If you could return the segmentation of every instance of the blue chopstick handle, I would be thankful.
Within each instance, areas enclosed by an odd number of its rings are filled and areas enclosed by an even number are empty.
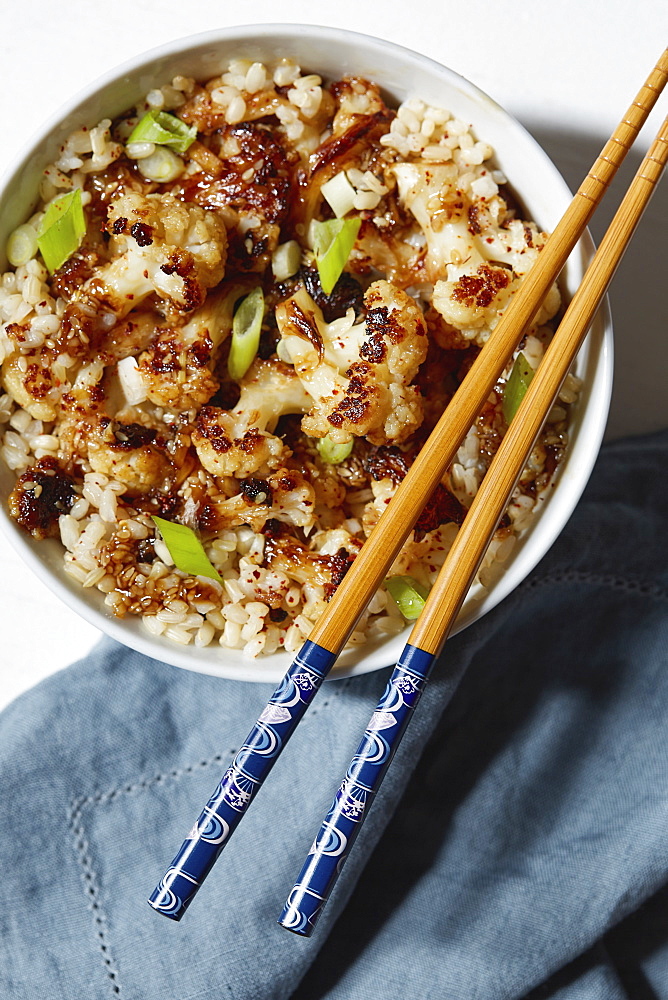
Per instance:
[[[149,898],[149,904],[158,912],[176,921],[181,918],[243,816],[320,687],[326,675],[336,659],[336,654],[307,640],[280,683],[187,837],[166,873]]]
[[[426,683],[435,656],[407,643],[376,708],[344,779],[324,820],[296,883],[290,894],[278,922],[287,929],[306,937],[310,936],[350,852],[374,797],[388,768]]]

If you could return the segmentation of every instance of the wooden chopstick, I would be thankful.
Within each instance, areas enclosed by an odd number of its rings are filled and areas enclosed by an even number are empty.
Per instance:
[[[359,618],[444,473],[531,320],[576,243],[613,176],[668,80],[668,54],[666,50],[613,134],[540,254],[537,265],[530,270],[512,303],[459,388],[327,608],[270,699],[165,874],[149,897],[149,903],[157,912],[179,921],[219,856],[323,682]]]
[[[366,729],[361,742],[286,903],[279,921],[285,928],[309,937],[334,887],[426,683],[435,660],[448,635],[542,427],[595,314],[668,159],[668,117],[629,188],[564,317],[492,461],[387,686]]]

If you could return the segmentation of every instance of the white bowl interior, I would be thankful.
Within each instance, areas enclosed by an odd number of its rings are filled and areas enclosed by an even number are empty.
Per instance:
[[[529,134],[489,97],[457,74],[422,56],[385,41],[337,29],[295,25],[266,25],[213,32],[172,43],[136,59],[90,85],[42,127],[6,178],[0,194],[0,255],[9,233],[29,215],[37,200],[37,188],[43,167],[53,159],[56,149],[75,128],[120,114],[150,90],[180,74],[206,79],[216,75],[232,57],[269,61],[287,55],[329,80],[350,72],[376,81],[393,104],[415,96],[446,108],[473,125],[477,134],[494,147],[497,159],[530,217],[542,228],[551,231],[569,204],[572,195],[551,161]],[[537,564],[564,526],[586,485],[600,446],[608,412],[612,379],[612,326],[606,303],[599,312],[575,366],[585,385],[572,416],[569,448],[559,471],[558,488],[551,491],[533,525],[515,548],[495,586],[481,599],[467,598],[453,633],[474,622],[510,593]],[[105,609],[100,592],[79,588],[62,571],[62,549],[56,540],[36,543],[9,518],[4,501],[14,482],[14,474],[0,463],[1,524],[13,544],[38,576],[66,603],[88,621],[119,641],[148,655],[185,668],[248,681],[278,681],[293,657],[284,651],[251,662],[239,652],[219,647],[184,647],[148,633],[138,618],[116,619]],[[339,677],[370,671],[396,662],[409,630],[397,637],[343,652],[332,675]],[[593,247],[586,237],[571,257],[560,284],[568,297],[575,292]]]

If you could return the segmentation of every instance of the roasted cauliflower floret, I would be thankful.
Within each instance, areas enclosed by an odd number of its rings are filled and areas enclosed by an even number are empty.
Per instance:
[[[217,476],[235,476],[242,479],[252,475],[262,467],[276,468],[283,459],[284,443],[272,434],[279,418],[284,414],[304,413],[311,406],[311,400],[292,368],[279,361],[256,359],[240,383],[241,393],[237,404],[230,412],[214,406],[206,406],[201,409],[192,439],[201,463],[206,470]]]
[[[8,348],[0,370],[0,384],[13,399],[35,419],[50,422],[57,419],[62,397],[74,380],[82,364],[90,354],[90,343],[97,341],[96,319],[83,313],[75,306],[67,306],[60,320],[57,331],[53,333],[38,346],[29,347],[32,322],[8,323],[2,330]]]
[[[333,466],[323,463],[321,467],[309,469],[314,486],[317,504],[331,511],[340,508],[345,501],[346,489],[337,472],[339,466]]]
[[[208,501],[214,512],[216,527],[228,528],[245,524],[260,532],[269,518],[309,529],[314,523],[315,491],[308,479],[299,471],[287,468],[279,468],[265,479],[250,478],[240,481],[240,493],[222,502]]]
[[[204,168],[182,180],[182,189],[185,201],[218,211],[226,222],[229,232],[228,256],[231,270],[241,272],[263,272],[271,262],[271,257],[280,240],[281,227],[286,221],[291,210],[292,167],[279,137],[265,125],[247,121],[237,124],[227,123],[219,105],[211,101],[210,93],[205,91],[197,94],[181,112],[185,119],[200,124],[204,121],[204,130],[210,132],[215,121],[220,122],[214,127],[207,146],[194,142],[189,155]],[[276,114],[280,118],[286,110],[290,116],[298,116],[297,108],[283,96],[274,95],[274,99],[268,102],[260,95],[247,95],[247,108],[259,98],[259,116]]]
[[[486,259],[475,236],[471,231],[468,214],[471,202],[457,186],[458,174],[456,165],[420,162],[394,164],[391,169],[396,178],[401,203],[415,218],[426,240],[425,272],[428,280],[433,282],[446,276],[446,266],[452,263],[460,264],[466,262],[476,265]]]
[[[21,355],[15,354],[5,360],[1,369],[1,384],[5,391],[15,400],[17,404],[28,412],[32,418],[49,422],[55,420],[60,392],[49,363],[52,359],[42,351],[35,349]]]
[[[430,281],[435,282],[433,304],[447,322],[461,331],[465,338],[484,343],[516,291],[523,276],[535,261],[547,237],[533,225],[514,220],[508,221],[506,204],[499,195],[490,200],[469,196],[457,186],[457,167],[453,164],[433,164],[418,161],[393,165],[402,205],[413,214],[426,238],[425,272]],[[536,318],[536,324],[543,324],[557,312],[560,302],[559,292],[554,284]]]
[[[265,548],[265,564],[274,570],[283,573],[302,584],[312,584],[323,587],[325,600],[329,600],[342,580],[362,545],[360,540],[341,529],[317,532],[317,549],[311,547],[289,533],[289,529],[281,525],[277,525],[275,530],[268,533]]]
[[[478,208],[476,216],[477,235],[483,246],[483,255],[488,261],[508,266],[517,276],[523,276],[536,261],[541,250],[547,239],[547,235],[538,230],[535,224],[513,219],[500,228],[493,224],[487,212],[482,208]]]
[[[142,391],[147,399],[159,406],[184,410],[193,407],[198,408],[207,403],[219,387],[219,382],[213,372],[217,352],[220,346],[231,333],[235,301],[249,289],[242,283],[235,283],[223,291],[211,292],[204,303],[183,326],[157,327],[151,346],[140,354],[136,362],[136,373],[132,377],[139,380],[139,392],[134,401],[140,401]]]
[[[326,324],[319,309],[303,289],[276,309],[276,318],[282,337],[278,351],[293,363],[301,381],[315,403],[302,421],[303,432],[314,437],[328,436],[336,443],[347,443],[354,437],[365,436],[373,444],[403,441],[421,424],[422,415],[419,391],[410,384],[427,353],[426,325],[421,309],[411,297],[386,281],[376,281],[365,292],[366,321],[344,330],[335,323]]]
[[[93,471],[104,474],[125,485],[130,494],[145,494],[152,490],[167,490],[178,477],[184,465],[189,441],[185,435],[163,423],[161,419],[127,405],[115,368],[104,364],[100,358],[80,368],[74,381],[63,394],[58,427],[59,448],[57,457],[66,467],[88,462]]]
[[[348,310],[346,316],[327,324],[319,307],[304,288],[300,286],[292,297],[279,305],[276,310],[276,318],[281,336],[276,350],[280,358],[293,365],[302,383],[314,401],[331,396],[341,396],[346,392],[347,380],[343,374],[352,364],[359,360],[359,351],[365,335],[364,323],[355,324],[353,310]]]
[[[332,122],[332,135],[338,137],[347,133],[349,129],[362,119],[365,123],[368,117],[376,115],[384,121],[389,121],[392,116],[382,98],[378,86],[368,80],[357,77],[347,77],[338,83],[336,91],[336,98],[338,106]]]
[[[65,387],[62,398],[62,405],[58,418],[59,458],[64,464],[68,465],[88,457],[88,443],[100,419],[104,414],[103,408],[107,402],[105,386],[105,368],[101,359],[96,359],[80,368],[73,382]]]
[[[155,430],[138,423],[123,423],[103,417],[95,425],[92,433],[88,434],[88,458],[93,471],[104,474],[127,487],[130,492],[145,493],[153,489],[164,489],[168,487],[175,470],[162,442],[158,438]]]
[[[466,271],[451,280],[439,281],[436,286],[432,302],[445,321],[458,329],[466,339],[485,340],[507,307],[514,293],[517,280],[509,269],[482,262],[472,271]]]
[[[452,266],[448,268],[448,279],[437,282],[434,288],[432,304],[446,322],[457,328],[465,339],[474,340],[482,346],[499,322],[523,279],[523,275],[514,272],[508,268],[484,262],[473,269]],[[545,323],[555,315],[560,305],[560,295],[556,284],[551,287],[534,320],[531,330]]]
[[[203,303],[207,289],[216,286],[224,276],[227,247],[227,236],[224,223],[218,214],[195,205],[183,203],[167,192],[144,195],[134,191],[127,191],[110,203],[106,228],[110,235],[111,262],[97,268],[84,285],[81,295],[122,318],[150,295],[155,295],[160,309],[170,318],[177,318],[191,312]]]

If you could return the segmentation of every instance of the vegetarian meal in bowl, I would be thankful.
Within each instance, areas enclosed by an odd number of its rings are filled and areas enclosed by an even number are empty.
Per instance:
[[[379,43],[336,32],[359,46],[358,60],[342,54],[339,74],[287,40],[181,44],[184,51],[153,57],[151,86],[137,69],[132,99],[126,84],[108,97],[106,114],[102,87],[62,130],[21,217],[6,236],[7,266],[0,277],[1,443],[7,516],[33,555],[48,546],[48,563],[97,623],[125,642],[180,665],[223,672],[230,661],[240,677],[257,657],[283,665],[308,636],[432,428],[548,238],[483,129],[465,115],[450,74],[427,63],[443,93],[438,101],[400,81],[392,93],[363,46]],[[350,645],[377,649],[371,666],[393,660],[393,641],[419,609],[552,334],[563,296],[555,285],[377,594],[361,617]],[[512,566],[568,456],[586,374],[569,374],[482,565],[467,613],[473,616],[503,593],[504,566]],[[209,73],[189,73],[203,48]],[[395,62],[420,59],[387,45]],[[327,31],[306,28],[324,47]]]

